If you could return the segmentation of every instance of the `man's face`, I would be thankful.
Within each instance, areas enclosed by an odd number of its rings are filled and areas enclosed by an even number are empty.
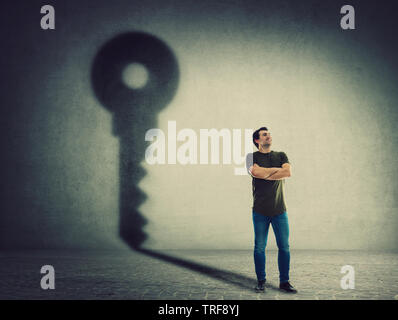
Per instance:
[[[261,130],[259,133],[259,139],[256,140],[257,143],[262,146],[267,148],[267,147],[271,146],[272,142],[272,138],[270,132],[266,130]]]

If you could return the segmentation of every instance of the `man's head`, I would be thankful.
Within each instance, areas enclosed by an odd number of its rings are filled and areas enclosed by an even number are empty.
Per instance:
[[[262,127],[258,129],[253,133],[253,142],[258,149],[260,145],[265,148],[267,148],[271,146],[272,142],[272,138],[270,133],[266,127]]]

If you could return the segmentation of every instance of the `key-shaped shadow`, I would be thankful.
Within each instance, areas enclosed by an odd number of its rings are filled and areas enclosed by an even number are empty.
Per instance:
[[[101,104],[113,114],[113,134],[119,137],[120,149],[119,177],[120,181],[119,200],[119,233],[122,239],[133,249],[140,247],[147,237],[142,227],[148,222],[137,209],[147,196],[136,186],[145,174],[145,170],[139,164],[144,158],[146,143],[144,139],[146,130],[156,127],[156,116],[173,98],[178,85],[179,75],[178,65],[174,55],[164,42],[153,36],[143,32],[130,32],[118,35],[106,43],[98,52],[93,63],[91,75],[92,85],[95,93]],[[143,87],[133,89],[126,85],[122,76],[124,69],[133,64],[139,65],[147,70],[147,81]]]
[[[139,205],[146,199],[146,195],[137,187],[138,183],[145,174],[145,170],[140,166],[140,162],[143,160],[147,144],[144,138],[146,131],[151,128],[156,128],[156,116],[173,98],[177,89],[179,80],[179,70],[177,61],[172,51],[164,42],[152,35],[141,32],[131,32],[118,35],[103,45],[94,59],[91,75],[92,86],[96,96],[103,106],[113,114],[113,134],[119,137],[120,145],[120,167],[119,172],[120,184],[119,207],[119,235],[132,249],[144,254],[241,287],[246,288],[253,288],[253,279],[236,273],[222,270],[143,248],[141,246],[148,237],[143,228],[147,221],[138,210]],[[142,87],[132,89],[124,83],[122,73],[129,64],[140,64],[148,71],[148,78],[146,84]]]

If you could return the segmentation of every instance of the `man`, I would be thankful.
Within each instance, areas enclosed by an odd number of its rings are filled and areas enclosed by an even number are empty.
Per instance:
[[[289,228],[283,189],[284,179],[291,176],[291,166],[285,153],[271,150],[272,139],[271,134],[266,127],[261,127],[253,133],[253,142],[258,149],[258,151],[248,154],[246,159],[246,163],[248,171],[252,177],[253,202],[252,215],[255,237],[254,256],[255,270],[257,278],[257,285],[255,289],[258,291],[264,291],[264,285],[266,281],[265,264],[265,251],[268,235],[269,225],[272,224],[278,248],[278,265],[280,277],[280,289],[289,293],[296,293],[297,291],[289,282],[290,254],[288,236],[289,238]]]

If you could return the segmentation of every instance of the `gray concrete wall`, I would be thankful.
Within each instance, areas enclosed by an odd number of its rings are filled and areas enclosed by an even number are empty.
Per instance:
[[[0,224],[0,248],[119,248],[127,246],[119,235],[120,206],[119,139],[113,133],[113,116],[95,96],[90,77],[93,61],[102,45],[124,31],[143,31],[162,39],[173,51],[179,66],[179,84],[173,100],[161,111],[148,114],[156,120],[156,127],[167,133],[168,121],[176,121],[177,129],[190,128],[199,135],[200,129],[254,129],[266,125],[273,134],[273,150],[286,152],[292,164],[293,174],[285,183],[292,249],[397,249],[397,137],[396,124],[398,118],[396,20],[392,2],[364,3],[355,1],[357,29],[344,31],[340,28],[340,9],[344,2],[332,1],[55,1],[56,29],[49,31],[40,30],[40,8],[43,1],[21,1],[6,5],[1,14],[1,61],[2,194]],[[142,160],[139,166],[146,173],[136,181],[144,199],[135,207],[146,222],[143,230],[147,235],[145,246],[157,249],[205,248],[210,249],[243,249],[252,247],[253,237],[251,217],[251,177],[234,175],[234,164],[204,165],[149,165],[141,154]],[[145,129],[133,138],[144,142]],[[274,235],[270,232],[269,247],[275,247]]]

